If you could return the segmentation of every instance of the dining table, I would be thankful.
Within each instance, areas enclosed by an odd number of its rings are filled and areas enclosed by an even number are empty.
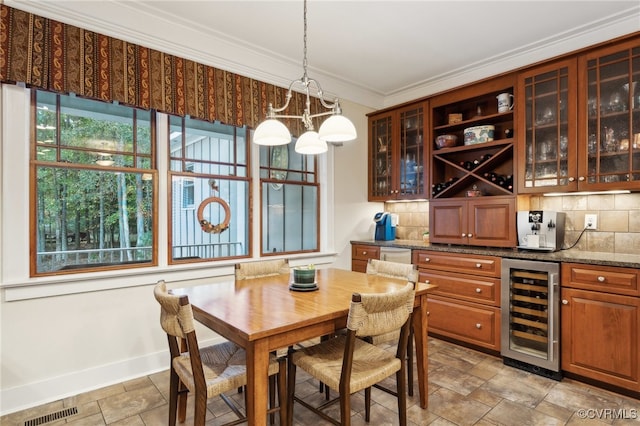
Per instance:
[[[334,268],[316,268],[316,288],[300,291],[289,288],[293,277],[291,273],[241,280],[232,279],[225,281],[172,289],[170,293],[188,296],[196,320],[226,339],[246,349],[247,375],[246,415],[249,425],[266,425],[268,400],[268,372],[269,354],[273,351],[330,334],[345,328],[353,293],[382,293],[396,291],[408,284],[406,280]],[[412,323],[414,332],[420,403],[421,408],[427,408],[428,400],[427,295],[436,285],[417,283]]]

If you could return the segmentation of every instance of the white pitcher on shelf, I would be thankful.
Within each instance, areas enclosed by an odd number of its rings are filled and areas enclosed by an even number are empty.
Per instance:
[[[511,94],[506,92],[498,95],[496,98],[498,101],[498,111],[499,113],[503,113],[512,110],[514,105],[513,104],[513,100],[514,96]]]

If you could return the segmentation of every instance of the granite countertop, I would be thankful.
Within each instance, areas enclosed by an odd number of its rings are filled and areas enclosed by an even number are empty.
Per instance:
[[[510,248],[502,248],[467,246],[443,244],[436,244],[415,240],[398,240],[386,241],[364,240],[352,240],[351,244],[367,244],[376,246],[430,250],[455,253],[472,254],[541,261],[560,262],[565,262],[633,268],[640,268],[640,254],[628,254],[597,252],[590,252],[572,249],[553,252],[543,252]]]

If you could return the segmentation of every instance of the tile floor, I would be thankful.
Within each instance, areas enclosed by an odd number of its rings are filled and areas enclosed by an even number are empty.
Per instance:
[[[415,396],[408,399],[408,417],[410,426],[423,425],[608,425],[640,425],[640,401],[567,379],[558,382],[506,366],[498,358],[435,339],[429,338],[429,410],[420,409]],[[167,424],[168,406],[168,372],[162,372],[61,400],[0,418],[0,426],[24,426],[27,421],[77,406],[77,414],[46,423],[34,423],[40,425],[69,425],[98,426],[106,425],[129,426],[161,426]],[[371,426],[397,425],[396,399],[374,388]],[[234,415],[220,399],[210,401],[207,425],[213,426],[234,419]],[[296,393],[311,401],[319,401],[322,397],[318,392],[317,383],[299,370]],[[300,405],[295,405],[294,424],[323,426],[328,423],[314,416]],[[365,425],[363,414],[364,404],[361,394],[352,397],[352,425]],[[242,403],[242,394],[232,394],[233,398]],[[336,415],[339,409],[336,405],[332,410]],[[585,419],[582,413],[586,413],[589,418]]]

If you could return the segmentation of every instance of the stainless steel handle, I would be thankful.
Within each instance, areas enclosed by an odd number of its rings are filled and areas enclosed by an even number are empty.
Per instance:
[[[603,276],[599,276],[598,275],[597,280],[602,283],[603,282],[605,282],[605,277]]]
[[[483,291],[479,288],[476,288],[476,293],[480,293]]]
[[[482,327],[483,326],[479,323],[477,323],[476,326],[477,329],[481,329]]]
[[[568,305],[569,302],[567,301],[569,300],[563,299],[562,302],[563,305]]]

